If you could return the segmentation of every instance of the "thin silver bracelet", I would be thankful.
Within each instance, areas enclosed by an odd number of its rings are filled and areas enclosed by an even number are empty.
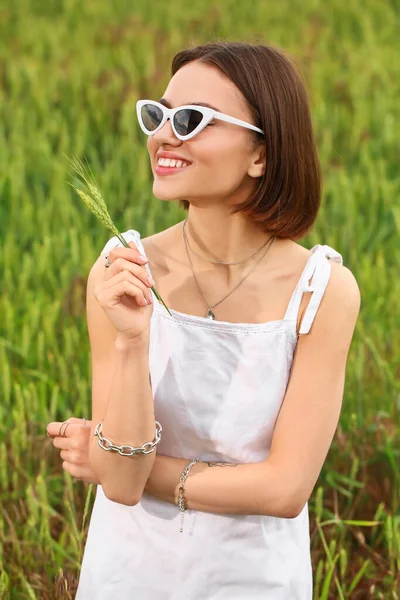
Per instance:
[[[184,484],[191,468],[195,464],[201,460],[200,457],[197,457],[191,461],[185,468],[180,477],[180,482],[178,499],[177,504],[181,512],[181,523],[180,532],[183,533],[184,512],[186,508],[184,496],[183,497],[184,489]]]
[[[162,425],[157,421],[155,421],[156,429],[156,434],[153,441],[144,443],[141,447],[137,448],[129,445],[122,445],[120,446],[116,445],[110,440],[102,435],[102,421],[99,421],[94,431],[94,436],[98,436],[98,445],[104,450],[118,452],[122,456],[132,456],[136,454],[148,454],[154,451],[161,439]]]

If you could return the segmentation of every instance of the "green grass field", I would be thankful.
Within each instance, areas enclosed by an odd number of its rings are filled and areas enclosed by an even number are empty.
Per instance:
[[[398,0],[330,0],[261,1],[138,2],[98,0],[0,0],[0,483],[0,598],[17,599],[73,598],[94,494],[92,488],[62,471],[60,457],[45,434],[45,424],[73,416],[90,416],[90,359],[85,312],[85,290],[87,274],[111,233],[88,211],[66,183],[68,166],[63,153],[88,157],[119,230],[138,229],[144,237],[172,225],[186,215],[177,203],[160,202],[151,195],[152,177],[144,137],[136,122],[135,103],[138,98],[160,98],[169,79],[171,58],[180,48],[214,39],[271,43],[293,54],[306,77],[324,176],[324,202],[315,228],[301,243],[308,247],[320,243],[337,248],[359,283],[363,303],[349,357],[344,402],[337,434],[310,502],[315,599],[400,599],[399,421],[400,397],[400,201],[399,141],[400,137],[399,8]]]

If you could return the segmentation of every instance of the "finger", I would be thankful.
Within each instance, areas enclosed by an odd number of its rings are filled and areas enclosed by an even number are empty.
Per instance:
[[[53,439],[53,446],[58,449],[64,450],[68,450],[75,449],[76,445],[74,442],[73,438],[72,438],[56,436]]]
[[[129,271],[124,269],[115,275],[111,278],[99,284],[99,288],[104,290],[113,291],[116,283],[123,281],[129,281],[141,290],[142,290],[144,298],[146,298],[151,301],[152,293],[150,289],[139,279]],[[98,288],[96,293],[94,294],[98,293]],[[108,296],[104,296],[105,299]]]
[[[84,465],[88,462],[87,453],[80,451],[75,450],[71,449],[66,450],[61,450],[60,455],[61,460],[65,460],[67,462],[77,465]]]
[[[46,432],[47,436],[52,438],[59,435],[62,422],[52,422],[48,424],[46,428]],[[61,429],[65,429],[66,423],[65,423],[63,428]]]
[[[67,424],[66,421],[60,433],[60,428],[63,423],[61,422],[52,422],[47,425],[46,429],[46,433],[48,437],[52,437],[59,436],[61,434],[69,436],[71,427],[75,427],[78,425],[83,426],[83,420],[75,417],[67,418],[67,421],[71,424],[66,427]]]
[[[88,445],[88,441],[91,431],[90,427],[83,426],[79,424],[74,424],[69,427],[73,428],[71,433],[65,437],[56,435],[58,436],[53,437],[53,447],[60,449],[71,449],[81,451],[87,449]]]
[[[111,264],[119,257],[129,258],[129,259],[138,264],[143,265],[148,262],[148,258],[141,254],[137,246],[131,241],[129,244],[130,248],[122,247],[118,246],[112,249],[108,254],[108,259]]]
[[[98,483],[90,469],[90,468],[74,464],[67,461],[62,462],[62,468],[72,476],[76,479],[88,482],[89,483]]]
[[[71,451],[66,449],[62,449],[60,452],[60,460],[68,462],[73,463],[76,462],[72,460],[71,455]]]
[[[129,272],[139,280],[142,282],[145,287],[150,288],[156,284],[152,278],[144,267],[137,264],[128,259],[118,256],[107,271],[104,276],[104,281],[107,281],[117,274],[124,271],[124,270]]]
[[[144,286],[136,279],[135,285],[134,283],[126,278],[128,274],[117,274],[115,277],[121,279],[121,275],[125,277],[124,279],[106,288],[101,284],[94,289],[94,294],[96,298],[103,307],[112,308],[121,301],[122,297],[125,295],[129,297],[134,298],[138,306],[143,307],[149,306],[148,304],[143,291],[139,286],[140,285]]]

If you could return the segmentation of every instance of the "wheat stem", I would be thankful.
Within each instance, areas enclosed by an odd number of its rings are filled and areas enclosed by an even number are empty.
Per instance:
[[[73,170],[80,178],[72,177],[74,182],[68,182],[71,186],[95,216],[109,229],[115,234],[124,247],[129,248],[129,245],[122,235],[115,226],[109,214],[106,204],[87,161],[87,167],[76,155],[71,158],[66,156]],[[170,311],[155,288],[151,287],[152,290],[156,297],[164,306],[170,315],[172,316]]]

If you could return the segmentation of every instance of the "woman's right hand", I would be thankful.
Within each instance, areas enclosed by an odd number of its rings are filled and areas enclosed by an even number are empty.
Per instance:
[[[119,338],[126,340],[132,340],[143,334],[149,329],[152,312],[152,295],[151,288],[155,283],[149,276],[144,266],[148,260],[143,260],[137,247],[133,242],[129,242],[130,248],[120,247],[113,248],[108,254],[109,267],[104,269],[103,279],[94,289],[94,295],[119,334]]]

